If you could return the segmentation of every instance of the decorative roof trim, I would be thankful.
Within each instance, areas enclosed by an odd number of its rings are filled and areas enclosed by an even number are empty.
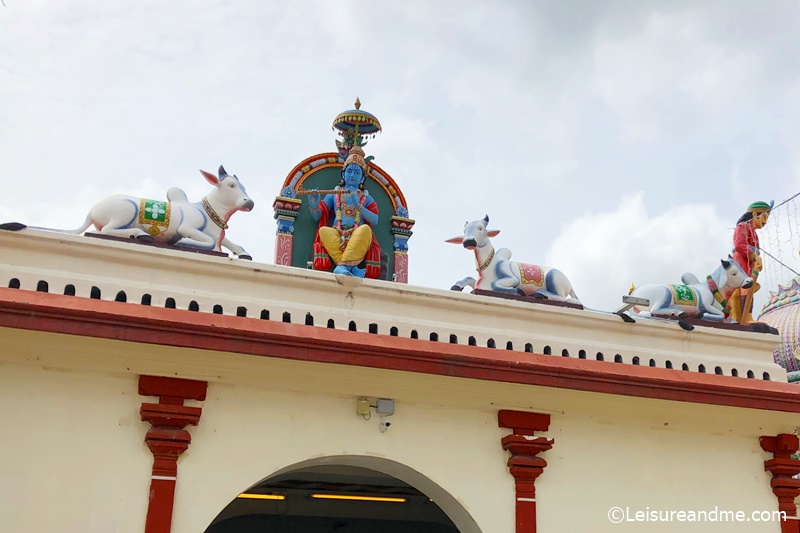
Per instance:
[[[0,288],[0,327],[217,351],[312,362],[356,366],[628,396],[783,412],[800,413],[800,387],[786,383],[738,378],[641,366],[635,366],[526,353],[526,361],[520,361],[517,352],[322,328],[255,319],[134,305],[123,303]]]

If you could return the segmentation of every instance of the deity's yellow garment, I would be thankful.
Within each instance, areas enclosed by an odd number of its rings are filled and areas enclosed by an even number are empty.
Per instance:
[[[328,254],[336,265],[351,266],[356,266],[364,259],[372,243],[372,229],[366,224],[360,226],[353,231],[345,246],[344,250],[340,249],[340,236],[339,232],[336,228],[324,226],[319,228],[319,238],[326,250]]]

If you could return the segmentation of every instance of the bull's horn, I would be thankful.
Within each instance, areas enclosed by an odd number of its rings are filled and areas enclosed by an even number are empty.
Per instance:
[[[227,175],[228,175],[223,166],[221,165],[220,164],[219,171],[219,177],[221,177]]]
[[[731,264],[730,261],[724,260],[725,259],[721,260],[721,263],[724,269],[728,269],[729,268]]]
[[[489,219],[488,215],[489,214],[485,215],[484,219],[483,219],[486,224],[488,225],[489,221]]]

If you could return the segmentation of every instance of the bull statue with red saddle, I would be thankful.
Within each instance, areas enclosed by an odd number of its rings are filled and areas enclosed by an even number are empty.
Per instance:
[[[559,270],[548,267],[511,261],[511,251],[505,247],[495,251],[490,239],[499,234],[499,230],[488,229],[489,219],[488,214],[485,218],[465,223],[463,235],[449,239],[445,242],[456,244],[462,244],[464,248],[474,251],[479,279],[468,277],[458,282],[451,288],[455,290],[462,290],[467,286],[477,289],[509,294],[534,297],[580,305],[579,301],[568,278]]]

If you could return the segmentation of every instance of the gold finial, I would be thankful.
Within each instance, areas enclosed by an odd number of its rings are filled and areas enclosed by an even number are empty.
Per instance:
[[[357,97],[355,101],[355,108],[356,110],[360,110],[361,103],[358,97]]]

